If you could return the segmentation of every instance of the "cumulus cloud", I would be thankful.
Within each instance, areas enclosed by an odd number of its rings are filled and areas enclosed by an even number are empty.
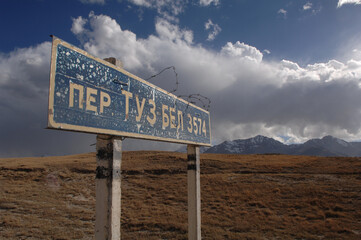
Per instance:
[[[199,2],[201,6],[208,6],[212,4],[214,4],[216,6],[220,4],[219,0],[200,0]]]
[[[339,0],[337,6],[337,8],[339,8],[346,4],[353,4],[358,5],[356,4],[361,4],[361,0]]]
[[[222,29],[220,28],[218,24],[214,24],[210,18],[205,24],[205,29],[210,31],[209,32],[207,39],[209,41],[213,41],[217,35],[221,32]]]
[[[81,0],[79,1],[85,4],[105,4],[105,0]]]
[[[156,33],[157,31],[159,37],[163,39],[172,41],[179,42],[185,41],[187,44],[191,44],[193,41],[193,32],[189,30],[180,30],[178,26],[170,23],[167,21],[163,19],[159,18],[156,22]]]
[[[76,35],[82,33],[84,30],[84,26],[87,22],[87,19],[85,19],[80,16],[79,17],[75,19],[74,17],[72,20],[73,21],[71,31]]]
[[[242,44],[238,40],[234,45],[233,43],[229,42],[222,48],[221,53],[224,55],[242,60],[248,60],[253,61],[257,63],[259,63],[262,61],[263,55],[258,49],[252,46],[246,44],[242,42]]]
[[[287,139],[287,143],[304,141],[310,138],[319,137],[330,134],[348,140],[361,139],[361,80],[361,59],[351,58],[344,61],[333,60],[301,66],[295,62],[285,60],[276,62],[263,59],[263,53],[255,47],[243,42],[228,42],[219,51],[209,50],[194,42],[192,32],[159,17],[155,24],[156,32],[146,38],[139,38],[131,31],[122,29],[116,21],[108,16],[91,14],[85,18],[73,18],[72,32],[83,40],[82,48],[94,55],[101,58],[113,56],[123,61],[125,69],[145,79],[164,68],[172,65],[176,67],[180,84],[177,93],[181,95],[199,93],[212,99],[211,114],[213,140],[217,142],[227,139],[234,139],[250,137],[260,134],[281,139]],[[45,150],[57,154],[61,150],[68,149],[64,154],[74,151],[91,151],[89,144],[94,143],[94,135],[79,134],[57,131],[44,130],[47,117],[47,95],[49,72],[50,43],[46,42],[38,46],[16,50],[9,54],[0,56],[0,108],[5,117],[0,118],[0,153],[15,154],[23,148],[30,154],[43,154]],[[174,75],[165,73],[150,81],[168,91],[174,88]],[[141,147],[138,141],[134,145],[146,150],[149,141],[141,142]]]

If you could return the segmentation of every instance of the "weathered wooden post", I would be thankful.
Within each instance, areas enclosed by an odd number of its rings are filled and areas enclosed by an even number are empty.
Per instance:
[[[121,236],[121,227],[120,223],[121,217],[121,180],[122,140],[116,138],[108,135],[97,135],[97,139],[96,148],[97,152],[96,159],[97,163],[96,174],[96,211],[95,234],[95,240],[119,240]]]
[[[96,144],[96,160],[97,164],[96,173],[96,211],[95,234],[95,240],[120,240],[121,236],[121,172],[122,150],[122,138],[109,135],[104,135],[98,134]],[[118,60],[114,58],[108,58],[103,60],[105,60],[119,67],[122,67],[122,63]]]
[[[199,146],[191,145],[187,145],[188,165],[188,169],[187,173],[188,183],[188,240],[201,240],[201,207],[200,184],[200,155]]]

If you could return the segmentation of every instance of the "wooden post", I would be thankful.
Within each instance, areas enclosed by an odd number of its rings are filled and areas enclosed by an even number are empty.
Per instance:
[[[187,173],[188,181],[188,240],[201,240],[201,207],[200,184],[200,157],[199,146],[191,145],[187,145],[188,165],[188,169]]]
[[[95,234],[95,240],[119,240],[121,236],[120,230],[121,228],[120,224],[121,214],[121,166],[122,152],[121,148],[122,144],[122,140],[106,135],[97,135],[97,142],[96,146],[97,152],[96,186],[96,211]]]
[[[121,236],[121,172],[122,150],[122,139],[108,135],[97,135],[96,150],[96,159],[97,163],[96,176],[96,209],[95,232],[95,240],[120,240]],[[122,66],[120,61],[114,58],[109,58],[105,60],[120,67]]]

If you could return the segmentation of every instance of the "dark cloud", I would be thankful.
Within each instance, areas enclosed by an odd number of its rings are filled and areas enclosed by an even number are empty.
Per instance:
[[[87,152],[91,150],[90,143],[95,141],[94,136],[84,134],[53,131],[45,129],[47,125],[48,92],[49,84],[50,58],[50,43],[46,42],[37,46],[26,49],[19,49],[6,56],[2,56],[0,65],[1,69],[0,92],[0,109],[1,113],[0,122],[0,157],[32,156],[53,155],[60,155],[79,152]]]

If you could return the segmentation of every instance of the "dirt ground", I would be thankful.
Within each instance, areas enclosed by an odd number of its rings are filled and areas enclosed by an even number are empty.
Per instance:
[[[361,158],[335,158],[276,155],[236,155],[202,154],[201,159],[202,239],[361,239]],[[78,155],[54,157],[0,159],[0,239],[93,239],[95,218],[95,153]],[[122,239],[187,239],[187,164],[186,155],[181,153],[140,151],[140,152],[124,152],[122,166]]]

